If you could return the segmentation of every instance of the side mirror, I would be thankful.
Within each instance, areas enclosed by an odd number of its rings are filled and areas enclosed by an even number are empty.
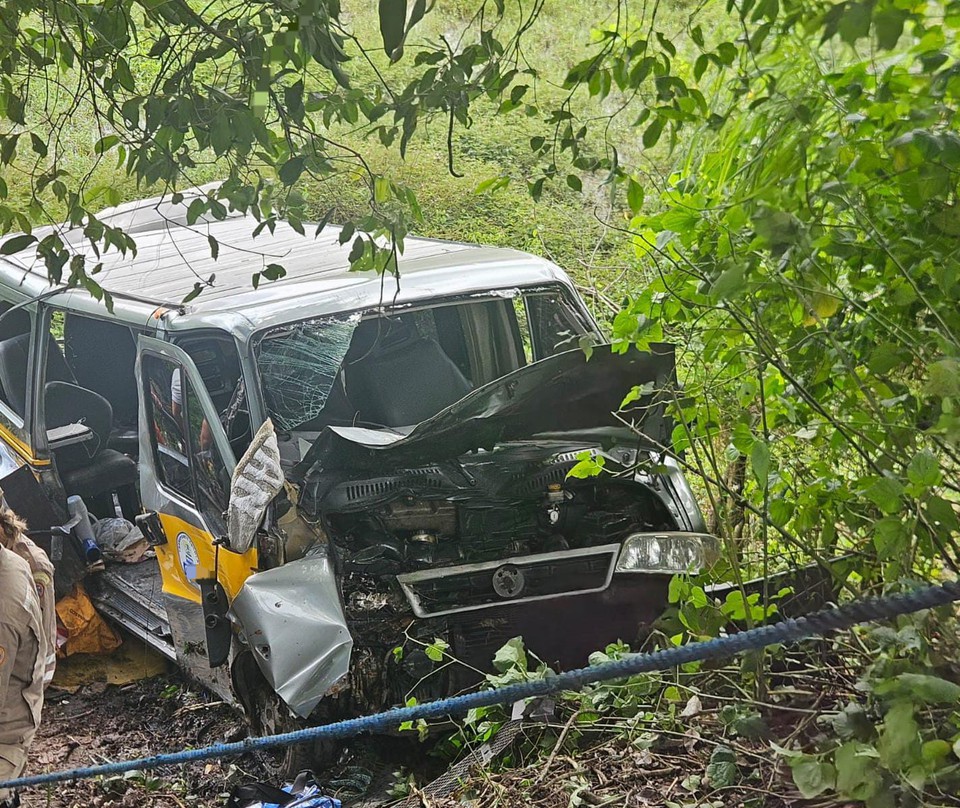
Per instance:
[[[227,514],[227,531],[230,549],[243,554],[252,546],[268,505],[283,487],[284,478],[281,466],[277,438],[272,421],[268,418],[257,432],[248,448],[237,464],[232,476]]]

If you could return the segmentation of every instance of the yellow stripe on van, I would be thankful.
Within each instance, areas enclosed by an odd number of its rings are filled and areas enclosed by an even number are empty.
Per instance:
[[[46,466],[51,464],[51,460],[37,458],[33,455],[31,447],[23,441],[4,425],[0,422],[0,438],[6,443],[29,464],[33,466]]]
[[[191,579],[213,577],[215,562],[215,551],[212,535],[183,520],[169,514],[160,513],[159,517],[168,543],[154,547],[160,565],[163,592],[200,604],[201,600],[199,587]],[[221,548],[218,561],[218,578],[230,602],[236,596],[247,577],[257,571],[258,558],[256,549],[252,548],[243,554],[237,553]]]

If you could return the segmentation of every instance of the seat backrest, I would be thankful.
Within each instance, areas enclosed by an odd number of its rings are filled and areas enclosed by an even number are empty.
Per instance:
[[[26,415],[26,393],[28,381],[28,360],[31,335],[27,333],[0,342],[0,389],[7,404],[22,417]],[[46,370],[46,382],[57,381],[75,383],[75,378],[67,365],[56,341],[50,335],[47,349]]]
[[[359,361],[346,367],[346,390],[351,402],[356,408],[361,421],[394,427],[414,425],[432,416],[465,396],[471,389],[470,383],[437,342],[429,338],[415,338],[394,345],[376,349]]]
[[[44,392],[46,428],[50,429],[76,423],[84,423],[94,434],[94,438],[82,444],[55,449],[58,470],[62,473],[94,462],[101,449],[106,448],[112,428],[113,418],[112,407],[106,399],[95,392],[68,382],[54,381],[46,384]]]

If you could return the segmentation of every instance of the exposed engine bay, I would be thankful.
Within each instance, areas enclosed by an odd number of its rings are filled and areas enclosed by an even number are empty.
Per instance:
[[[478,462],[453,463],[398,471],[387,476],[339,483],[315,506],[317,514],[323,513],[344,573],[379,577],[435,567],[503,560],[508,558],[616,543],[631,532],[678,529],[665,504],[647,487],[630,479],[566,480],[567,474],[576,463],[576,452],[565,452],[542,459],[527,458],[512,462],[509,456],[509,451],[485,453]],[[533,453],[537,447],[528,447],[524,454]]]
[[[523,632],[518,620],[524,615],[542,621],[544,608],[556,612],[584,598],[617,598],[609,587],[621,540],[633,533],[679,529],[668,508],[655,490],[627,475],[576,480],[567,477],[583,447],[542,443],[514,443],[452,461],[409,469],[398,469],[387,475],[345,480],[324,490],[306,485],[301,493],[300,512],[323,525],[337,567],[345,613],[355,641],[349,696],[365,704],[404,701],[411,693],[433,697],[476,680],[476,669],[486,669],[500,645]],[[441,636],[451,645],[451,655],[465,664],[434,673],[437,667],[424,656],[422,646]],[[533,650],[557,645],[542,629],[528,635]],[[633,609],[646,601],[630,593],[625,625],[639,625]],[[582,631],[588,645],[594,642],[594,632]],[[570,642],[571,659],[577,658],[578,648]],[[557,627],[565,631],[570,624],[563,620]]]

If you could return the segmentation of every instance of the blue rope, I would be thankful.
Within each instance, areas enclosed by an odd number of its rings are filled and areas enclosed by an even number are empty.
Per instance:
[[[239,755],[253,751],[323,739],[347,739],[361,734],[388,731],[405,722],[459,715],[475,708],[514,703],[523,699],[578,689],[587,684],[625,678],[638,674],[667,670],[687,663],[723,658],[774,644],[791,643],[872,621],[886,619],[951,603],[960,599],[960,582],[949,582],[942,585],[922,587],[908,593],[869,599],[727,636],[644,654],[632,655],[622,659],[485,691],[480,691],[414,706],[391,709],[381,713],[271,736],[259,737],[137,759],[36,775],[0,782],[0,789],[14,789],[81,779]]]

